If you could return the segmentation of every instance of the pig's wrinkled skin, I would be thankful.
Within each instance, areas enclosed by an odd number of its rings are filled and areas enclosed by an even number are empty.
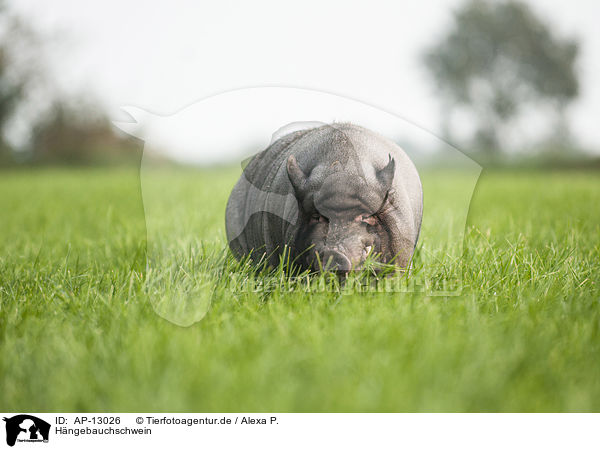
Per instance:
[[[368,254],[373,253],[381,262],[393,263],[402,268],[408,268],[418,239],[422,218],[423,202],[422,187],[416,168],[401,148],[383,137],[362,127],[345,123],[336,123],[284,135],[250,161],[232,192],[226,209],[226,227],[231,249],[238,259],[248,255],[257,262],[266,257],[271,265],[276,265],[285,246],[289,248],[290,258],[302,267],[313,270],[326,269],[343,273],[361,268]]]

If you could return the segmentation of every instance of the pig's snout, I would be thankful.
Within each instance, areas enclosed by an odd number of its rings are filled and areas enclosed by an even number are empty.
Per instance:
[[[322,257],[323,269],[325,269],[336,272],[339,274],[346,274],[352,270],[352,264],[349,258],[341,252],[333,250],[329,250],[324,252]]]

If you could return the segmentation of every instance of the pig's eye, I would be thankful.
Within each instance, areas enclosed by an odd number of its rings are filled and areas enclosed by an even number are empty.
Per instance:
[[[378,220],[376,216],[375,215],[371,215],[369,216],[363,216],[362,218],[362,222],[365,223],[370,226],[375,226],[378,224]]]
[[[312,213],[310,220],[313,223],[317,223],[317,222],[321,223],[325,223],[328,221],[327,218],[317,213],[313,214]]]

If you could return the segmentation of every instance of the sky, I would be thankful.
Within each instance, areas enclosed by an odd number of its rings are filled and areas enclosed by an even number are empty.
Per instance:
[[[357,100],[391,112],[428,131],[438,133],[440,120],[435,89],[419,59],[423,49],[438,40],[450,26],[452,10],[461,4],[463,0],[386,1],[374,0],[367,2],[305,0],[301,2],[261,1],[246,2],[236,1],[203,2],[183,1],[117,1],[87,2],[63,0],[19,0],[10,4],[30,25],[50,38],[46,53],[46,64],[63,91],[97,98],[105,105],[112,120],[128,119],[120,107],[124,105],[135,106],[156,114],[169,115],[204,98],[234,89],[261,86],[277,86],[313,89]],[[573,132],[586,147],[600,154],[600,82],[600,29],[597,25],[600,3],[596,0],[580,0],[569,2],[530,0],[528,4],[562,35],[579,37],[583,45],[578,67],[582,84],[581,96],[570,109],[570,122]]]

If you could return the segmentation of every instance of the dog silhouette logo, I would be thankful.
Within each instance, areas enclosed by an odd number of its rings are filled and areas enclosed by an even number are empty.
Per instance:
[[[20,414],[22,415],[16,415],[10,418],[2,418],[6,423],[6,441],[9,446],[14,446],[16,442],[48,442],[50,429],[51,425],[45,421],[32,415]]]

